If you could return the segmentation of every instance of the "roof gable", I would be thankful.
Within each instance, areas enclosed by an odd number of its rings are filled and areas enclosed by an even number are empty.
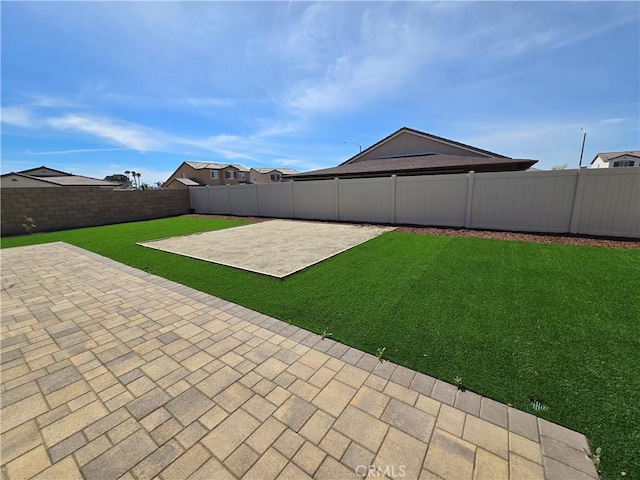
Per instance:
[[[71,176],[72,174],[62,171],[54,169],[44,166],[34,168],[17,172],[18,173],[35,177],[63,176]]]
[[[509,158],[502,155],[465,144],[409,128],[403,127],[344,162],[342,165],[383,158],[414,156],[429,154],[499,158]]]

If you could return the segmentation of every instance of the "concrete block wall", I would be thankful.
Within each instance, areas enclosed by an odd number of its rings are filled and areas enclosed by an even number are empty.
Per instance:
[[[76,228],[145,220],[179,215],[191,212],[188,189],[170,190],[153,189],[147,190],[107,190],[89,187],[61,187],[59,188],[5,188],[0,192],[1,214],[1,236],[24,234],[25,230],[22,226],[26,217],[32,217],[36,225],[35,232],[55,231]]]

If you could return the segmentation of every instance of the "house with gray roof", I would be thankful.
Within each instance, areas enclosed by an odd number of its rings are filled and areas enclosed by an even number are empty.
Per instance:
[[[54,169],[44,166],[34,168],[17,172],[12,172],[1,176],[1,188],[22,188],[49,187],[53,188],[68,187],[95,187],[107,189],[113,189],[120,186],[119,183],[73,174]]]
[[[630,167],[640,167],[640,151],[605,152],[597,154],[591,162],[591,168],[607,168]]]
[[[187,188],[191,186],[200,186],[236,185],[246,183],[250,183],[249,178],[249,169],[240,164],[194,161],[184,161],[172,174],[164,184],[163,188],[170,189]]]
[[[513,171],[529,169],[538,160],[516,159],[434,135],[409,128],[403,127],[335,167],[305,172],[295,175],[288,175],[284,178],[296,181],[338,178],[362,178],[397,175],[418,175],[464,173],[471,171],[480,172]]]

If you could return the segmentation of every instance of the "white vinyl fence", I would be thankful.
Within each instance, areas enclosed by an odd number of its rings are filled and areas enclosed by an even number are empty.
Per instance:
[[[640,168],[622,168],[482,173],[353,179],[288,182],[284,183],[205,187],[190,187],[191,206],[196,213],[393,224],[444,226],[516,231],[568,233],[640,238]]]

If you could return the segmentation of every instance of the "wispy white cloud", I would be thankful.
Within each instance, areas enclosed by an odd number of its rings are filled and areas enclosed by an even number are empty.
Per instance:
[[[65,108],[80,108],[85,106],[82,103],[58,96],[42,94],[34,94],[30,96],[28,103],[31,107],[48,108],[54,109]]]
[[[99,152],[120,151],[129,150],[126,148],[86,148],[82,149],[71,149],[67,150],[45,151],[39,151],[37,152],[27,151],[27,155],[36,155],[34,156],[43,155],[62,155],[80,153],[92,153]]]
[[[285,121],[285,122],[277,120],[259,119],[256,122],[257,129],[254,135],[255,138],[262,138],[286,136],[292,133],[297,132],[304,128],[305,122],[301,120],[297,121],[293,120]]]
[[[2,107],[0,110],[0,121],[5,124],[21,127],[31,127],[35,125],[35,121],[29,109],[21,106],[12,106],[10,107]]]
[[[236,99],[229,97],[197,97],[181,96],[182,97],[162,96],[128,95],[116,93],[110,93],[106,92],[103,96],[106,103],[110,104],[141,107],[170,108],[186,109],[191,107],[220,108],[232,107],[238,103],[247,99]]]
[[[300,22],[293,25],[284,43],[287,54],[304,61],[309,74],[298,72],[297,79],[289,85],[285,97],[286,104],[294,113],[305,114],[351,111],[383,95],[395,94],[396,89],[402,85],[410,75],[422,67],[431,52],[430,35],[424,24],[413,19],[410,10],[396,17],[388,15],[388,8],[365,9],[339,16],[330,4],[314,4],[305,11]],[[418,4],[410,4],[408,8],[424,8]],[[347,36],[344,31],[350,32]]]
[[[44,129],[66,132],[83,137],[83,141],[106,141],[115,147],[84,149],[72,149],[48,152],[30,152],[31,155],[39,155],[103,151],[130,150],[141,152],[181,152],[186,147],[194,147],[200,150],[217,153],[228,159],[244,159],[251,160],[255,158],[241,149],[251,147],[252,140],[238,135],[221,134],[204,137],[189,136],[168,132],[138,124],[104,116],[94,116],[77,113],[71,113],[60,116],[44,116],[38,117],[24,109],[19,107],[3,109],[3,119],[18,127]],[[9,112],[5,118],[4,110]]]
[[[138,151],[146,151],[159,150],[163,148],[164,143],[154,130],[150,129],[128,122],[116,121],[103,117],[93,117],[77,114],[68,114],[61,117],[55,117],[47,119],[46,123],[55,129],[90,134],[103,140],[107,140],[126,148]]]

